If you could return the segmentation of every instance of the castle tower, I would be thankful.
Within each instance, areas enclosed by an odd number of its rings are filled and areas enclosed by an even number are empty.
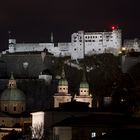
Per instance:
[[[72,97],[68,92],[68,82],[65,77],[64,67],[63,69],[62,67],[62,71],[61,78],[58,83],[58,94],[57,92],[54,96],[54,108],[61,106],[60,105],[60,104],[68,102],[71,102]]]
[[[89,103],[89,107],[92,107],[92,97],[89,93],[89,85],[87,81],[86,80],[86,76],[84,71],[83,74],[82,82],[80,84],[79,93],[78,97],[77,95],[74,96],[74,100],[78,101],[79,102],[85,102]]]
[[[13,39],[11,36],[11,31],[8,32],[9,36],[8,45],[9,49],[9,53],[14,53],[15,51],[16,39]]]
[[[78,31],[78,33],[73,33],[71,37],[72,45],[70,52],[71,50],[71,59],[75,59],[80,58],[78,59],[83,59],[85,54],[85,48],[84,35],[84,31]]]
[[[25,96],[23,92],[17,88],[16,81],[14,78],[13,74],[11,74],[11,78],[9,80],[8,84],[8,88],[3,91],[0,98],[0,103],[1,111],[10,113],[11,114],[19,114],[25,111],[26,106],[25,102],[26,102]]]
[[[51,43],[55,42],[54,41],[53,32],[51,32]]]

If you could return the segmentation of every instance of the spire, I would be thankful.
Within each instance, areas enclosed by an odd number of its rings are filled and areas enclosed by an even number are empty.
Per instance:
[[[86,82],[87,81],[86,78],[85,70],[83,70],[83,74],[82,81]]]
[[[13,72],[11,72],[11,75],[10,80],[14,80]]]
[[[55,42],[54,41],[53,36],[53,32],[51,32],[51,43]]]
[[[10,40],[11,38],[11,31],[8,31],[8,36]]]
[[[65,75],[64,66],[62,68],[62,74],[61,75],[62,79],[65,79]]]
[[[85,62],[84,60],[83,68],[83,72],[82,81],[87,82],[86,75],[86,67]]]
[[[8,88],[16,88],[17,87],[16,84],[16,80],[14,79],[13,72],[11,72],[11,76],[8,83]]]

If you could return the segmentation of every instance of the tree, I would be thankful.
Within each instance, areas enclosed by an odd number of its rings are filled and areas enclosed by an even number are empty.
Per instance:
[[[9,134],[4,136],[2,139],[3,140],[17,140],[22,139],[22,132],[18,132],[13,129]]]
[[[40,124],[35,125],[37,126],[31,127],[32,135],[32,139],[35,140],[48,140],[49,136],[49,131],[45,129],[43,124],[42,123]]]

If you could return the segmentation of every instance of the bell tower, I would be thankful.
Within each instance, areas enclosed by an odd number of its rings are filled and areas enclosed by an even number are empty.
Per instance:
[[[79,91],[79,95],[75,95],[74,97],[74,101],[75,100],[78,102],[84,102],[89,103],[89,107],[92,107],[92,96],[93,95],[89,94],[89,85],[86,79],[85,71],[83,69],[83,76],[82,80],[80,84]]]
[[[61,106],[59,105],[66,102],[71,102],[72,98],[72,97],[68,92],[68,82],[65,77],[65,73],[64,68],[63,66],[62,71],[61,78],[58,83],[58,94],[57,92],[54,96],[54,108]]]

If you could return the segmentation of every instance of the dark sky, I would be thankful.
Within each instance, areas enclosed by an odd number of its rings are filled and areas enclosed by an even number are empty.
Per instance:
[[[123,34],[123,38],[140,38],[140,7],[139,0],[4,0],[0,2],[0,50],[7,47],[7,43],[8,31],[12,31],[12,36],[16,37],[17,42],[50,42],[50,33],[53,32],[54,34],[54,38],[55,42],[70,41],[71,37],[70,38],[71,33],[79,30],[92,31],[101,31],[105,30],[108,31],[111,29],[111,25],[116,25],[122,30]]]

